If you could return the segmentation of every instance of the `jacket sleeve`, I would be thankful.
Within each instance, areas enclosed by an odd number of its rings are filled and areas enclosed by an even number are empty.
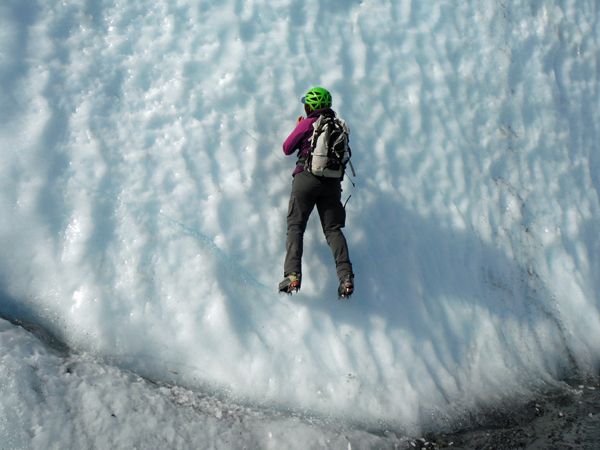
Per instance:
[[[296,150],[300,149],[303,141],[306,137],[308,132],[311,132],[313,120],[305,119],[300,122],[296,127],[292,133],[288,136],[283,145],[283,150],[286,155],[292,155]]]

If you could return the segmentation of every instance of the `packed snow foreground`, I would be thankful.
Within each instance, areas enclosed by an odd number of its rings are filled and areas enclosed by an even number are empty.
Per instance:
[[[530,2],[522,0],[494,1],[233,1],[147,0],[119,2],[8,0],[0,4],[0,311],[4,317],[37,323],[78,352],[152,380],[235,399],[238,403],[411,432],[451,424],[475,409],[529,394],[537,385],[554,382],[575,371],[598,372],[600,353],[600,204],[600,105],[597,64],[600,30],[595,1]],[[285,157],[280,147],[303,110],[299,98],[316,85],[332,92],[334,109],[349,123],[356,188],[345,179],[343,201],[348,197],[346,234],[356,277],[353,298],[339,301],[333,259],[314,215],[306,232],[302,291],[294,296],[277,295],[285,249],[285,218],[295,157]],[[28,345],[14,347],[5,338],[0,352],[21,370],[32,365]],[[15,371],[0,371],[3,397],[42,378],[19,376]],[[19,332],[2,320],[0,334]]]

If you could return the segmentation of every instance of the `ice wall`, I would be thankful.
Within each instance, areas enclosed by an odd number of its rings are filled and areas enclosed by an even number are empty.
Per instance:
[[[3,314],[40,322],[73,346],[150,377],[236,396],[243,401],[413,429],[440,424],[479,405],[490,405],[577,370],[597,371],[600,342],[598,231],[599,103],[597,88],[598,29],[596,3],[591,1],[328,1],[64,1],[9,0],[0,4],[0,211],[0,309]],[[356,187],[344,181],[344,201],[349,193],[347,233],[358,289],[350,302],[338,302],[332,257],[314,218],[306,235],[302,294],[287,298],[276,295],[284,255],[285,221],[294,158],[284,158],[280,147],[302,112],[299,97],[316,84],[331,90],[335,108],[350,124]]]

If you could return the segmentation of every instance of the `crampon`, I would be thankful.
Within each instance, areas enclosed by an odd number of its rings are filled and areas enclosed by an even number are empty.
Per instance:
[[[352,275],[346,275],[340,279],[340,283],[338,289],[338,294],[339,298],[347,298],[351,296],[354,290],[354,281]]]
[[[292,273],[286,274],[284,279],[279,285],[279,292],[282,293],[292,294],[293,292],[297,292],[300,290],[301,282],[301,274],[293,272]]]

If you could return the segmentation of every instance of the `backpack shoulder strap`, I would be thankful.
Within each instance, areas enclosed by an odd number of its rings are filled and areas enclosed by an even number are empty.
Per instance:
[[[340,118],[336,117],[334,120],[339,124],[347,135],[351,134],[350,133],[350,131],[346,121]]]

